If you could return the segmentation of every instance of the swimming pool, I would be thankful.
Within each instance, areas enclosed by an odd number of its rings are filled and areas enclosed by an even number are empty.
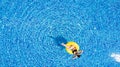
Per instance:
[[[0,0],[0,61],[0,67],[53,67],[120,67],[120,61],[119,63],[120,53],[120,1],[118,0],[66,0]],[[79,44],[80,48],[81,49],[85,51],[79,59],[72,60],[72,55],[68,54],[65,50],[60,44],[62,42],[66,43],[70,41],[73,41]],[[116,57],[116,55],[118,60],[117,62]]]

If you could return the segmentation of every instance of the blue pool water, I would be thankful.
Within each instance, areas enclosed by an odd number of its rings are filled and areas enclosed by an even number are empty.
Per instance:
[[[0,67],[120,67],[120,62],[116,61],[113,57],[112,53],[116,54],[120,54],[120,0],[0,0]],[[66,43],[70,41],[73,41],[79,44],[80,48],[84,51],[81,57],[78,59],[73,60],[71,55],[67,53],[64,47],[59,44],[62,43]]]

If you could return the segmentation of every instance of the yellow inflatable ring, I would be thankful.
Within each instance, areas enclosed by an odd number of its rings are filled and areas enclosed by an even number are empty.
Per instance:
[[[73,42],[69,42],[65,45],[68,46],[74,46],[77,50],[78,52],[79,49],[79,45],[77,43]],[[71,50],[67,48],[66,47],[66,51],[70,54],[73,54]]]

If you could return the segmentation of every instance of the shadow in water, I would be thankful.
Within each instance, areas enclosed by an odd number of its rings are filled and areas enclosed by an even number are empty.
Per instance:
[[[49,36],[50,38],[54,39],[54,41],[57,45],[58,46],[62,47],[61,48],[61,50],[64,46],[61,45],[61,43],[62,43],[66,44],[67,42],[67,41],[64,37],[60,36],[55,37]]]

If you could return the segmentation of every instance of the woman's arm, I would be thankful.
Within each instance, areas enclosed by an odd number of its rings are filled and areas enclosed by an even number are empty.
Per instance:
[[[83,52],[83,50],[79,50],[78,53],[81,55]]]

